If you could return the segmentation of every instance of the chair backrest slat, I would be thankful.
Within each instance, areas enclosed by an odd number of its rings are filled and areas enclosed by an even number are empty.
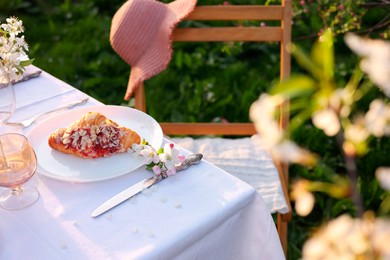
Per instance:
[[[177,42],[209,42],[232,41],[262,42],[280,42],[282,38],[282,32],[281,28],[273,27],[253,27],[245,28],[233,27],[228,28],[177,28],[174,32],[173,40]]]
[[[283,12],[284,10],[282,6],[268,6],[234,5],[219,5],[217,6],[197,6],[191,14],[184,19],[187,20],[249,20],[283,20]]]
[[[164,134],[169,135],[176,135],[181,133],[185,133],[187,135],[238,135],[236,136],[245,135],[252,135],[256,133],[255,128],[253,124],[245,123],[159,123],[164,131]]]

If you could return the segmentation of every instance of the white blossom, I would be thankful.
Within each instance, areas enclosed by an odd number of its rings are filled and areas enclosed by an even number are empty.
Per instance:
[[[378,180],[382,188],[387,190],[390,191],[390,168],[388,167],[379,167],[376,171],[376,177]]]
[[[267,94],[262,94],[257,101],[256,101],[251,105],[249,115],[250,113],[250,118],[255,125],[255,127],[261,139],[262,144],[267,147],[271,147],[275,144],[281,141],[283,134],[278,123],[275,119],[275,114],[278,106],[282,104],[283,100],[282,96],[271,96]]]
[[[333,91],[333,92],[329,100],[329,105],[333,108],[340,111],[339,112],[341,117],[345,118],[349,116],[351,112],[351,107],[354,101],[353,98],[353,92],[351,91],[347,88],[338,88]]]
[[[369,136],[369,134],[366,128],[362,124],[356,123],[357,124],[352,124],[346,127],[345,128],[344,136],[346,140],[351,142],[355,144],[358,144],[366,141],[366,140]]]
[[[180,155],[180,154],[179,150],[175,148],[173,143],[168,143],[164,145],[164,152],[160,154],[159,155],[159,159],[165,166],[167,170],[167,176],[172,175],[176,173],[175,165],[176,167],[176,165],[184,160],[184,157]]]
[[[365,117],[365,126],[367,130],[368,131],[373,135],[377,137],[381,137],[384,135],[389,135],[390,133],[390,108],[389,104],[385,104],[382,99],[375,99],[375,100],[371,102],[369,110],[366,114]]]
[[[140,152],[143,148],[143,145],[141,144],[133,143],[131,148],[129,150],[128,148],[128,153],[132,154],[134,157],[138,158],[142,158],[141,154],[140,156]]]
[[[160,148],[158,151],[154,148],[146,141],[142,140],[141,144],[133,144],[131,148],[127,151],[131,154],[136,158],[142,159],[144,164],[152,170],[157,175],[164,173],[169,176],[176,173],[176,169],[175,167],[185,160],[185,156],[181,155],[179,150],[175,147],[173,143],[168,143],[164,145],[163,149]]]
[[[378,218],[376,219],[371,218],[355,219],[347,215],[343,215],[331,221],[323,227],[311,238],[307,240],[303,248],[303,259],[360,259],[359,257],[366,257],[361,259],[387,259],[390,255],[390,249],[388,245],[390,244],[390,221]]]
[[[151,146],[144,146],[142,150],[139,152],[140,156],[144,159],[144,163],[147,164],[153,163],[157,163],[159,162],[159,158],[155,149]]]
[[[308,151],[300,147],[295,143],[292,141],[288,140],[284,140],[279,143],[274,145],[271,149],[272,154],[276,160],[285,162],[286,163],[290,162],[305,165],[312,165],[314,164],[316,160],[316,156]]]
[[[22,78],[24,69],[20,62],[28,59],[26,53],[29,49],[28,45],[23,35],[19,36],[24,30],[22,23],[23,22],[15,17],[11,17],[6,19],[7,23],[1,24],[0,29],[0,73],[1,83],[20,80]]]
[[[360,62],[360,66],[363,71],[367,73],[371,80],[380,87],[381,87],[387,96],[390,97],[390,44],[382,40],[365,39],[351,33],[347,33],[345,37],[345,41],[350,48],[358,55],[363,57],[362,61]]]
[[[24,32],[23,22],[15,17],[10,17],[6,19],[7,24],[3,24],[2,27],[5,31],[7,31],[12,35],[17,35],[20,33]]]
[[[390,259],[390,221],[388,220],[380,219],[376,219],[375,224],[374,226],[370,237],[372,246],[375,251],[379,252],[382,257],[382,259]]]
[[[331,136],[335,136],[340,130],[340,124],[339,119],[337,115],[333,109],[329,108],[322,110],[313,113],[312,118],[313,124],[318,128],[324,131],[326,135]]]
[[[314,206],[315,200],[314,196],[311,192],[306,189],[307,183],[306,181],[299,181],[293,185],[293,189],[291,195],[292,199],[296,200],[295,201],[295,209],[298,215],[303,216],[307,216],[312,210]]]

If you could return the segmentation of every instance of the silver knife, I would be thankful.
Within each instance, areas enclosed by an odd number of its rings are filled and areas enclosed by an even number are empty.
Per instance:
[[[128,199],[136,195],[146,189],[154,185],[162,180],[167,178],[166,172],[162,172],[159,176],[155,175],[151,178],[142,180],[114,196],[102,204],[98,207],[91,213],[91,217],[96,217],[104,213],[118,205]],[[180,165],[175,167],[177,171],[185,170],[192,165],[199,163],[202,159],[203,155],[199,153],[195,154],[192,154],[186,157],[186,158]]]

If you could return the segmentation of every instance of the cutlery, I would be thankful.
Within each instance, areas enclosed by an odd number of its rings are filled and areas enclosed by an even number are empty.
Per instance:
[[[88,98],[85,98],[69,104],[65,106],[54,109],[47,112],[36,115],[28,119],[24,120],[20,122],[6,122],[5,125],[16,126],[21,126],[24,128],[29,126],[33,123],[40,117],[47,114],[58,111],[66,109],[70,109],[76,106],[84,104],[88,101]]]
[[[142,180],[119,193],[108,200],[95,209],[91,214],[91,217],[96,217],[104,213],[118,205],[128,199],[136,195],[146,189],[167,178],[166,172],[162,172],[159,176],[155,175],[151,178]],[[186,158],[180,165],[175,167],[177,171],[185,170],[192,165],[199,163],[202,159],[203,155],[199,153],[195,154],[192,154],[186,157]]]

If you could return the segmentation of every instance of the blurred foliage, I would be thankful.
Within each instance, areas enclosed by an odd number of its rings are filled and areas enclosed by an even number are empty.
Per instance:
[[[149,102],[164,105],[164,110],[159,106],[150,109],[149,113],[162,120],[185,121],[203,121],[208,122],[218,117],[231,121],[248,121],[248,113],[250,104],[257,98],[258,94],[267,90],[269,83],[273,81],[278,73],[278,58],[276,54],[268,55],[269,47],[253,44],[247,46],[243,44],[222,43],[213,45],[206,44],[194,46],[190,45],[185,47],[175,43],[176,50],[168,70],[153,78],[146,85]],[[260,73],[266,70],[272,74]],[[245,53],[242,48],[246,48]],[[169,100],[174,102],[165,102]],[[277,49],[274,53],[278,53]]]
[[[349,1],[339,1],[319,0],[315,1],[311,0],[301,0],[299,1],[293,1],[296,10],[295,17],[301,17],[294,20],[299,24],[295,24],[303,30],[307,32],[307,34],[302,36],[309,36],[313,37],[313,32],[317,37],[325,28],[331,28],[335,34],[341,34],[352,30],[361,29],[361,20],[366,10],[360,7],[365,0]],[[317,13],[319,15],[313,15]]]
[[[146,82],[149,113],[158,120],[192,121],[196,120],[209,121],[219,118],[224,118],[230,121],[248,121],[248,108],[261,92],[267,91],[274,81],[278,80],[279,66],[278,46],[274,44],[258,44],[224,43],[199,45],[176,43],[174,47],[174,55],[168,69]],[[35,58],[34,64],[106,104],[127,105],[123,98],[127,84],[130,68],[112,49],[109,42],[109,34],[112,15],[126,0],[0,0],[0,21],[13,14],[24,21],[26,39],[30,46],[30,56]],[[335,33],[336,65],[336,79],[341,83],[348,79],[356,63],[356,58],[345,46],[342,39],[344,33],[350,31],[376,38],[389,38],[390,6],[385,0],[370,2],[359,0],[355,1],[317,0],[294,0],[293,41],[308,49],[325,28],[331,27]],[[289,226],[289,259],[299,259],[301,247],[312,228],[342,212],[350,210],[351,206],[349,202],[319,197],[315,210],[309,217],[304,219],[295,215]],[[334,156],[334,143],[325,140],[321,133],[308,124],[304,124],[294,133],[303,146],[307,146],[314,151],[326,151],[325,165],[320,165],[311,171],[295,166],[291,168],[291,180],[300,175],[318,179],[326,178],[327,167],[339,166],[341,158]],[[370,146],[372,150],[359,167],[370,174],[377,165],[384,165],[389,161],[382,152],[390,149],[390,142],[376,139]],[[377,206],[380,196],[375,181],[368,173],[362,180],[364,200],[369,203],[368,208]],[[198,4],[276,4],[278,0],[198,0]],[[293,59],[292,64],[293,73],[300,70]],[[227,105],[232,99],[235,104]]]

